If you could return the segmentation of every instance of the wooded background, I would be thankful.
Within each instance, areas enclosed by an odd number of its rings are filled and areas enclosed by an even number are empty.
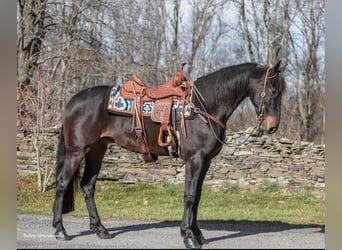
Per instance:
[[[199,77],[226,66],[247,62],[255,62],[266,65],[273,65],[279,58],[287,65],[285,76],[288,85],[282,108],[282,121],[279,130],[275,136],[288,138],[292,140],[307,141],[324,145],[325,111],[325,0],[169,0],[163,1],[149,0],[17,0],[17,39],[18,85],[17,97],[18,115],[17,123],[18,129],[33,129],[36,134],[42,133],[42,128],[59,127],[64,106],[71,96],[84,88],[97,85],[112,85],[132,78],[133,74],[138,74],[152,84],[158,85],[171,78],[181,63],[186,62],[185,72],[190,80],[194,81]],[[247,100],[240,107],[228,122],[228,128],[233,131],[240,131],[254,125],[256,117]]]

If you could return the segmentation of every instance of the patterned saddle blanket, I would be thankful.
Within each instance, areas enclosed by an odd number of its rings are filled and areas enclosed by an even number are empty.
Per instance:
[[[121,85],[115,85],[117,86],[112,86],[107,97],[107,103],[106,108],[109,113],[127,116],[133,116],[134,110],[134,99],[130,99],[123,97],[120,93]],[[142,107],[143,115],[146,116],[151,116],[154,107],[155,101],[143,101]],[[184,106],[184,119],[193,119],[194,113],[190,106],[188,102]],[[181,118],[181,113],[183,112],[182,107],[177,101],[173,101],[172,109],[176,110],[176,118],[178,122]],[[190,100],[192,100],[193,96],[191,92]]]

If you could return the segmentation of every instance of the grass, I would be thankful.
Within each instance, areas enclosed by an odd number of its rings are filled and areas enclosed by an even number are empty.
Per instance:
[[[324,224],[325,200],[321,198],[313,196],[309,187],[303,187],[295,193],[291,193],[274,183],[265,182],[255,191],[244,190],[233,184],[226,184],[220,189],[214,190],[204,184],[199,210],[198,219],[203,220],[267,221],[294,224]],[[183,195],[184,185],[180,184],[164,183],[146,184],[148,183],[123,184],[106,181],[98,181],[95,197],[99,213],[103,219],[109,218],[116,219],[142,220],[146,221],[181,220],[183,211]],[[36,180],[32,177],[19,176],[17,180],[17,214],[35,214],[52,215],[52,208],[54,197],[54,190],[50,190],[42,194],[36,191]],[[88,214],[81,191],[76,194],[75,210],[68,215],[87,218]]]

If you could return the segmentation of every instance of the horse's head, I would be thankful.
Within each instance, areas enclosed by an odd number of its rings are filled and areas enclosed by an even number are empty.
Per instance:
[[[273,67],[269,68],[257,66],[256,67],[250,78],[249,89],[249,95],[252,102],[255,108],[256,112],[259,117],[260,123],[264,118],[266,121],[266,133],[271,134],[277,131],[280,122],[281,110],[281,102],[282,96],[284,92],[285,86],[285,81],[282,74],[285,68],[281,66],[281,61],[279,60]]]

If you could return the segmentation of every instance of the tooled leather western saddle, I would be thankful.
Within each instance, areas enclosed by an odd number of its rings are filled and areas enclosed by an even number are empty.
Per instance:
[[[142,110],[142,106],[143,102],[154,101],[154,105],[151,116],[151,121],[162,124],[161,125],[158,138],[158,146],[165,147],[172,146],[174,151],[178,144],[175,141],[175,125],[176,121],[175,114],[176,111],[172,108],[174,102],[178,102],[182,107],[183,112],[186,101],[189,102],[191,89],[191,85],[188,81],[183,71],[184,62],[173,78],[160,86],[151,86],[145,83],[136,75],[132,76],[134,81],[125,82],[122,86],[120,93],[124,98],[133,99],[134,101],[134,109],[132,123],[132,131],[135,130],[141,153],[145,162],[157,161],[151,154],[147,143],[147,139],[144,122],[144,118]],[[185,135],[184,115],[182,111],[181,116],[181,125],[182,131]],[[167,142],[163,139],[168,136]]]

